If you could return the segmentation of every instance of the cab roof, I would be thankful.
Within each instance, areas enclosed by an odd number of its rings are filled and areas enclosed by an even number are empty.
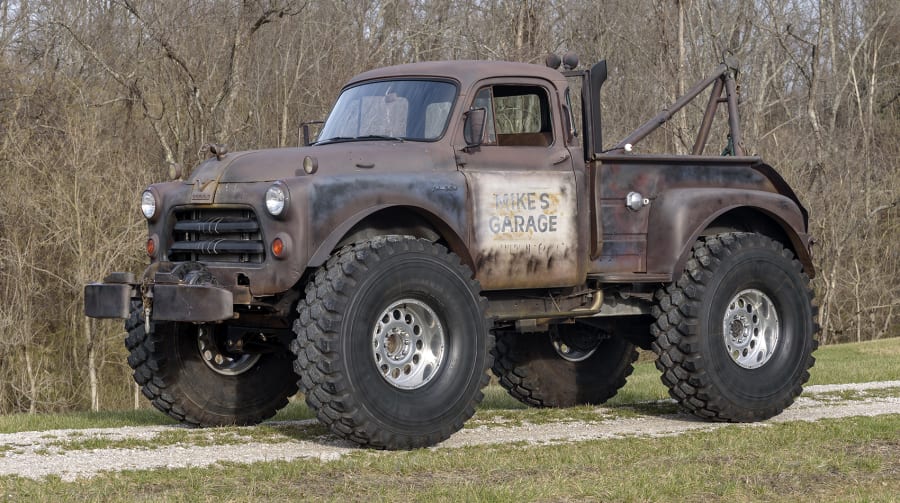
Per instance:
[[[384,67],[364,72],[354,77],[347,83],[348,87],[364,81],[401,77],[435,77],[446,78],[458,81],[464,90],[480,80],[497,77],[533,77],[542,78],[557,83],[559,88],[566,85],[566,79],[559,71],[540,65],[524,63],[500,61],[468,60],[453,60],[415,63]]]

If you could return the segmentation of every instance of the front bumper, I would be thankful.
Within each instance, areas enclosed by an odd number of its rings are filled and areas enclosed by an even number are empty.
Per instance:
[[[196,322],[213,322],[226,320],[234,318],[234,300],[232,291],[211,284],[161,283],[149,283],[142,285],[135,282],[132,273],[112,273],[101,283],[93,283],[85,286],[85,315],[94,318],[128,318],[132,310],[132,303],[138,301],[143,303],[147,300],[152,308],[152,319],[163,321]]]

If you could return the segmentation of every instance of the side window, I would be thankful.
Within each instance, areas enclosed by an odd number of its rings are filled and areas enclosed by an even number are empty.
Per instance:
[[[485,145],[512,146],[550,146],[553,142],[553,137],[548,93],[543,88],[536,86],[514,86],[498,85],[480,90],[477,94],[473,106],[487,108],[485,141]]]

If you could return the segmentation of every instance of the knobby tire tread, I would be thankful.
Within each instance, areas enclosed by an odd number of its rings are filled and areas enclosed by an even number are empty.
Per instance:
[[[703,321],[698,319],[701,308],[701,298],[722,260],[744,247],[765,247],[781,255],[802,278],[805,285],[804,293],[816,316],[817,308],[813,303],[813,291],[809,285],[810,280],[792,253],[778,242],[763,235],[750,233],[724,233],[698,240],[693,246],[691,255],[680,278],[657,291],[651,313],[655,320],[651,327],[651,333],[654,338],[652,349],[657,354],[656,367],[662,373],[661,380],[669,389],[669,393],[685,411],[708,420],[722,422],[745,422],[768,418],[778,414],[791,404],[802,391],[802,386],[809,378],[809,370],[816,360],[812,353],[818,346],[817,340],[813,339],[801,373],[793,384],[790,396],[771,404],[767,410],[751,415],[739,410],[722,398],[708,375],[708,364],[698,350],[700,338],[706,336],[702,331]],[[818,323],[813,322],[813,337],[819,331]]]
[[[538,376],[530,364],[517,357],[517,345],[525,341],[515,339],[523,336],[514,332],[499,332],[496,338],[492,371],[498,378],[499,384],[515,399],[527,405],[538,408],[560,407],[589,404],[601,404],[614,397],[627,381],[627,377],[631,375],[634,369],[633,364],[638,358],[638,352],[630,343],[622,358],[628,361],[619,372],[605,383],[602,390],[593,390],[594,394],[591,400],[570,404],[562,404],[553,396],[557,386],[544,382],[548,376]],[[570,385],[570,383],[560,383],[560,385]],[[597,351],[603,351],[602,347]]]
[[[298,306],[299,316],[294,324],[295,339],[290,346],[296,356],[295,371],[300,376],[299,387],[306,397],[307,404],[315,411],[318,420],[340,435],[360,445],[380,449],[406,449],[439,443],[463,427],[461,422],[428,436],[405,439],[377,428],[362,412],[359,405],[348,391],[347,378],[337,367],[340,326],[352,292],[370,267],[395,254],[406,252],[428,252],[456,270],[474,292],[480,292],[480,285],[472,277],[471,270],[460,262],[458,257],[440,246],[423,239],[392,235],[376,237],[370,240],[343,247],[315,272],[305,291],[305,297]],[[484,372],[475,398],[466,411],[464,421],[474,414],[476,405],[484,398],[481,390],[489,382],[489,376]],[[483,316],[488,347],[493,347],[493,337],[487,317]],[[488,300],[477,294],[482,314],[486,312]],[[486,357],[486,369],[491,367],[492,357],[489,351]]]
[[[129,350],[128,363],[133,370],[133,378],[140,387],[143,395],[160,411],[186,425],[194,427],[220,426],[220,423],[214,423],[204,420],[202,410],[192,411],[190,406],[186,408],[170,390],[170,386],[178,380],[178,372],[169,365],[164,351],[165,344],[171,343],[155,330],[146,331],[141,302],[133,302],[131,313],[125,324],[126,333],[125,346]],[[296,385],[272,407],[245,416],[234,424],[245,425],[256,424],[275,415],[277,411],[288,404],[288,397],[296,393]],[[151,329],[156,324],[151,323]]]

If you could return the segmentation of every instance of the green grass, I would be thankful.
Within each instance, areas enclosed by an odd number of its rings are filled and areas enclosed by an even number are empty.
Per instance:
[[[360,451],[331,462],[305,460],[200,468],[122,472],[67,483],[55,478],[37,481],[13,477],[0,477],[0,498],[16,501],[259,501],[263,500],[344,501],[686,501],[894,501],[900,490],[900,415],[878,417],[784,423],[759,427],[730,425],[713,431],[688,433],[676,437],[619,439],[544,446],[500,445],[453,449],[428,449],[409,452]]]
[[[888,387],[886,388],[881,388],[865,390],[845,390],[813,393],[809,396],[818,400],[849,401],[860,401],[884,398],[893,398],[900,397],[900,387]]]
[[[97,413],[89,412],[79,412],[28,414],[14,414],[0,416],[0,433],[10,433],[22,431],[42,431],[60,429],[111,428],[115,427],[177,424],[174,420],[154,410],[148,409],[141,409],[134,411],[105,411]]]
[[[132,426],[175,425],[176,421],[144,404],[149,408],[127,411],[73,412],[50,414],[22,414],[0,415],[0,433],[11,433],[23,431],[44,431],[58,429],[113,428]],[[315,418],[313,414],[301,399],[292,402],[275,416],[271,421],[287,421],[308,419]]]
[[[824,346],[815,352],[816,362],[815,366],[812,370],[809,385],[900,380],[900,338],[890,338],[875,341],[847,344]]]
[[[290,423],[275,423],[271,422],[254,427],[226,427],[202,429],[174,429],[162,431],[150,438],[142,438],[111,439],[100,437],[75,437],[75,439],[57,440],[46,442],[47,454],[79,450],[102,449],[131,449],[140,448],[149,449],[175,445],[205,446],[220,445],[238,445],[250,442],[269,443],[278,443],[293,440],[313,440],[328,434],[327,428],[316,422]]]

